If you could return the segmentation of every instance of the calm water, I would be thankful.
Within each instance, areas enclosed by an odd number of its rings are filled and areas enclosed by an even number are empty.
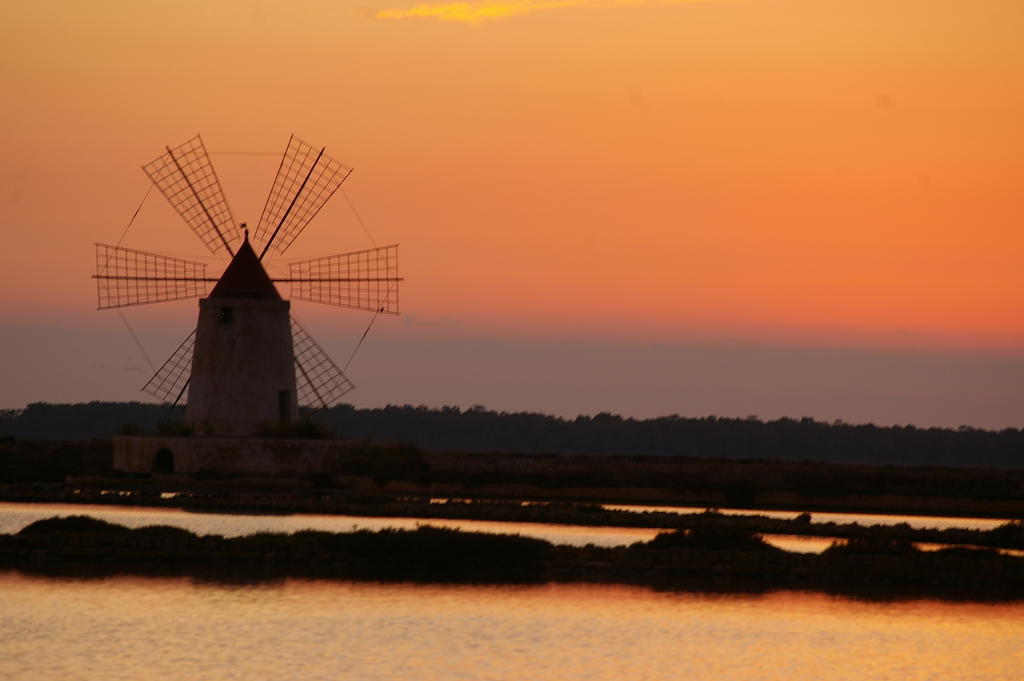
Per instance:
[[[670,679],[729,681],[1015,680],[1024,679],[1024,604],[957,604],[923,600],[898,603],[871,603],[813,594],[782,592],[761,596],[664,593],[621,586],[556,585],[523,587],[436,586],[291,580],[263,585],[221,585],[183,579],[113,578],[98,580],[47,579],[0,572],[0,679],[19,681],[75,679],[238,679],[541,680],[578,681]],[[15,532],[34,520],[57,515],[87,514],[131,527],[167,523],[197,532],[236,536],[261,531],[377,529],[431,524],[494,532],[517,532],[569,544],[623,545],[653,537],[653,530],[484,522],[318,516],[244,516],[188,513],[173,509],[2,503],[0,507],[0,532]],[[827,540],[790,538],[789,550],[811,550],[806,543]]]
[[[51,580],[0,572],[0,678],[16,681],[191,679],[320,679],[445,681],[464,680],[639,681],[647,679],[701,681],[1019,681],[1024,673],[1024,604],[953,604],[929,601],[874,603],[785,591],[764,596],[661,593],[639,588],[573,585],[527,587],[424,586],[289,580],[269,585],[225,586],[174,579],[115,578],[91,581]]]

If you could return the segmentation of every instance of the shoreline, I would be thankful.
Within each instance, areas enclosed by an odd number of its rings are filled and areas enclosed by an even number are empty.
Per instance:
[[[719,526],[661,534],[653,540],[617,548],[557,546],[541,539],[426,527],[410,530],[358,531],[342,533],[306,531],[289,534],[262,533],[236,538],[196,534],[179,528],[156,526],[133,529],[82,516],[39,520],[16,534],[0,535],[0,568],[38,576],[82,578],[122,575],[190,577],[218,581],[272,581],[287,578],[318,578],[384,582],[520,584],[547,583],[614,583],[658,589],[761,593],[783,589],[809,590],[852,597],[888,600],[923,597],[962,601],[1024,600],[1024,557],[1005,556],[988,549],[947,549],[933,552],[919,551],[905,542],[876,538],[850,541],[819,554],[800,554],[774,548],[742,528]]]
[[[878,540],[950,545],[965,545],[1024,552],[1024,523],[1013,519],[990,530],[954,528],[942,529],[915,528],[905,524],[865,524],[815,521],[813,512],[805,512],[790,520],[759,515],[723,514],[709,508],[702,512],[680,513],[657,510],[648,511],[612,510],[593,503],[554,501],[546,502],[497,499],[450,500],[437,504],[428,499],[379,495],[370,497],[349,491],[326,490],[246,492],[237,489],[233,491],[180,492],[169,498],[162,497],[162,492],[96,491],[77,491],[58,484],[43,495],[37,486],[14,494],[9,486],[0,486],[0,501],[13,503],[86,505],[173,509],[191,513],[209,513],[233,515],[313,515],[379,518],[383,517],[549,524],[588,527],[635,528],[666,530],[699,530],[707,528],[723,528],[761,534],[832,538],[850,540]]]
[[[289,458],[275,474],[216,469],[171,473],[146,470],[129,473],[114,471],[111,440],[84,442],[46,442],[16,441],[0,444],[0,498],[23,501],[56,501],[75,490],[95,497],[103,490],[128,493],[140,499],[166,492],[185,492],[193,496],[191,507],[210,506],[222,511],[331,512],[330,506],[339,495],[373,498],[506,500],[623,505],[643,505],[908,515],[925,515],[1024,519],[1024,469],[982,469],[969,467],[841,464],[806,461],[711,459],[641,455],[560,454],[423,451],[409,447],[353,443],[334,452],[334,458],[318,468]]]

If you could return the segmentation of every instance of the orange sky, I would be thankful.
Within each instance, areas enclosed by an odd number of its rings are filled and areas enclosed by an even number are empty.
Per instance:
[[[0,159],[5,245],[0,255],[0,312],[11,322],[95,321],[91,242],[115,242],[148,186],[139,166],[199,131],[211,151],[281,151],[292,131],[357,169],[344,187],[379,243],[401,242],[406,325],[382,325],[382,334],[431,333],[451,321],[459,334],[481,337],[663,343],[724,340],[774,344],[1024,353],[1024,201],[1024,5],[1017,0],[516,0],[436,4],[411,0],[252,2],[46,0],[0,6],[3,155]],[[273,156],[213,156],[237,220],[255,222],[277,163]],[[204,249],[154,192],[124,243],[129,247],[203,257]],[[336,198],[287,257],[341,252],[371,245],[346,205]],[[333,319],[334,310],[309,310],[314,319]]]

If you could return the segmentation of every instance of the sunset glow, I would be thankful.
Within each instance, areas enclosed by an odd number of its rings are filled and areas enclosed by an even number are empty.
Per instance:
[[[412,18],[480,24],[486,21],[501,19],[542,11],[567,8],[612,7],[646,4],[674,4],[682,2],[692,2],[700,0],[519,0],[497,1],[486,0],[478,2],[469,2],[426,4],[419,4],[407,9],[391,9],[377,11],[374,16],[379,19],[399,19]]]
[[[722,342],[816,347],[1024,354],[1024,203],[1024,128],[1024,5],[1014,0],[723,1],[537,0],[448,3],[383,2],[369,7],[319,1],[151,4],[109,0],[98,5],[66,1],[8,4],[1,12],[5,42],[0,71],[10,105],[3,112],[5,249],[0,257],[0,310],[11,325],[52,319],[97,324],[89,254],[92,241],[116,241],[148,187],[139,166],[199,131],[208,145],[237,221],[256,222],[280,152],[291,132],[322,145],[355,170],[344,189],[377,241],[402,244],[404,324],[383,322],[373,333],[392,338],[419,332],[473,338],[684,344]],[[205,253],[157,194],[147,200],[123,245],[191,258]],[[286,257],[272,263],[372,246],[346,202],[336,197]],[[314,308],[303,314],[357,335],[366,322]]]

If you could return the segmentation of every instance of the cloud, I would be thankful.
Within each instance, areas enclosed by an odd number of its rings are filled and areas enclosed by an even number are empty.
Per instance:
[[[469,2],[455,2],[436,4],[420,4],[407,9],[390,9],[378,11],[374,16],[378,19],[394,19],[417,18],[451,22],[458,22],[478,25],[490,20],[502,19],[540,11],[572,7],[607,7],[631,5],[674,4],[696,0],[478,0]]]

